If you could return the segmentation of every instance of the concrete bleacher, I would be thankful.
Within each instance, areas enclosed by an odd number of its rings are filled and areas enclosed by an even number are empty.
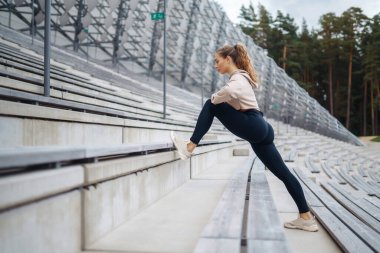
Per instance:
[[[141,74],[128,71],[124,71],[128,75],[123,75],[110,69],[109,67],[104,66],[103,62],[96,60],[87,61],[83,55],[65,50],[57,47],[52,47],[51,62],[76,76],[93,77],[104,82],[112,85],[115,90],[118,87],[125,88],[133,94],[146,96],[145,101],[157,101],[162,104],[162,82],[156,80]],[[32,45],[30,37],[0,25],[0,36],[6,40],[5,43],[11,43],[12,49],[16,45],[22,55],[25,51],[28,55],[41,59],[44,53],[44,46],[42,41],[36,39]],[[194,94],[174,86],[170,86],[170,89],[167,89],[167,103],[170,104],[174,102],[180,103],[185,109],[189,106],[193,109],[195,105],[200,105],[200,98]],[[180,113],[182,108],[174,108]]]
[[[71,72],[64,69],[58,70],[53,69],[51,76],[51,97],[61,99],[59,105],[63,106],[67,104],[68,108],[74,103],[64,103],[71,101],[86,104],[77,109],[87,110],[96,110],[105,113],[118,113],[114,110],[121,110],[125,113],[123,115],[132,117],[136,114],[151,120],[161,115],[160,101],[155,103],[146,101],[154,95],[150,92],[140,96],[124,89],[121,89],[96,78],[90,78],[79,80],[70,76]],[[20,91],[11,93],[14,97],[23,98],[22,95],[26,93],[40,94],[43,87],[43,66],[42,57],[39,59],[29,57],[25,54],[19,54],[17,55],[0,45],[2,61],[1,72],[2,95],[8,95],[12,90]],[[195,106],[189,107],[185,104],[181,106],[181,115],[178,110],[172,117],[171,112],[172,108],[168,108],[168,119],[174,118],[175,121],[190,119],[193,120]],[[170,98],[168,105],[172,105],[176,109],[178,104],[171,103]],[[188,117],[177,118],[184,115]]]
[[[275,144],[290,169],[299,178],[312,211],[318,219],[320,231],[316,233],[284,229],[281,222],[297,217],[294,204],[280,181],[269,172],[253,152],[249,144],[228,132],[216,118],[190,159],[180,161],[168,134],[172,129],[185,138],[190,137],[200,110],[198,96],[172,86],[168,89],[167,118],[162,119],[162,93],[158,82],[134,75],[124,76],[95,63],[86,61],[55,48],[52,62],[51,97],[44,97],[41,44],[37,41],[34,49],[14,42],[21,38],[7,30],[0,39],[0,243],[3,252],[218,252],[304,252],[305,247],[310,252],[378,252],[379,220],[380,203],[379,198],[380,181],[378,148],[359,147],[270,119],[266,119],[275,129]],[[302,244],[311,242],[315,245],[312,249]]]
[[[110,234],[119,226],[182,185],[218,161],[232,157],[235,150],[247,149],[247,143],[237,140],[216,120],[210,130],[201,142],[190,161],[181,161],[175,151],[169,135],[172,129],[187,139],[194,128],[200,109],[199,104],[200,98],[187,92],[177,93],[172,89],[168,92],[167,119],[162,118],[162,98],[159,91],[144,84],[132,86],[141,81],[129,78],[130,86],[126,85],[124,77],[113,77],[112,81],[100,79],[85,72],[80,73],[68,65],[52,61],[51,97],[43,97],[43,57],[3,38],[0,42],[0,128],[0,164],[1,180],[0,214],[1,232],[0,239],[4,252],[21,252],[28,248],[32,252],[76,252],[88,249],[105,235]],[[20,243],[15,233],[22,238],[28,238]],[[66,244],[61,247],[62,238]],[[19,222],[25,225],[18,226]]]
[[[86,80],[79,81],[75,78],[62,77],[63,75],[70,76],[69,72],[61,66],[60,73],[52,74],[51,85],[51,97],[40,96],[43,92],[43,73],[41,69],[43,62],[42,58],[31,57],[26,54],[27,50],[22,54],[9,56],[9,48],[12,43],[6,41],[7,51],[2,50],[0,57],[7,56],[7,60],[3,59],[0,71],[0,96],[5,99],[1,101],[1,115],[23,117],[33,119],[33,124],[30,123],[31,131],[45,130],[46,125],[44,120],[59,120],[72,127],[72,133],[65,132],[62,128],[58,133],[56,129],[60,124],[48,123],[50,129],[40,136],[41,140],[25,138],[21,140],[15,136],[10,135],[1,142],[2,146],[27,145],[46,145],[51,143],[42,143],[50,140],[54,144],[71,144],[68,140],[72,141],[76,138],[63,138],[72,134],[81,134],[85,137],[86,128],[91,128],[89,124],[96,124],[92,127],[97,132],[102,131],[103,135],[93,138],[87,136],[93,140],[80,140],[74,144],[88,143],[111,144],[118,144],[126,142],[156,141],[169,140],[167,136],[161,134],[155,129],[178,130],[185,131],[193,128],[200,109],[195,103],[191,106],[170,100],[174,95],[168,95],[167,112],[167,118],[162,120],[162,101],[151,101],[154,92],[140,91],[140,95],[93,77],[88,76]],[[216,121],[210,132],[223,134],[224,130],[222,125]],[[20,120],[13,119],[12,129],[19,129],[21,124]],[[33,65],[33,67],[17,63],[18,58]],[[15,45],[14,51],[19,51],[19,46]],[[16,135],[23,136],[26,134],[22,132]],[[1,50],[5,42],[0,43]],[[20,130],[27,131],[30,129],[25,128]],[[59,135],[64,135],[62,140]],[[50,134],[56,137],[48,136]]]
[[[315,152],[319,145],[315,147],[313,145],[305,146],[304,151],[300,150],[299,151],[308,155],[298,157],[298,161],[289,165],[294,173],[300,180],[305,192],[307,199],[312,211],[316,216],[321,225],[329,234],[344,252],[379,252],[380,246],[378,242],[379,230],[380,223],[379,216],[380,212],[375,203],[379,203],[379,197],[373,193],[380,189],[380,181],[374,180],[379,173],[378,160],[376,154],[372,158],[361,156],[360,153],[366,153],[375,154],[374,150],[380,151],[380,145],[376,145],[372,150],[367,147],[357,147],[324,137],[319,136],[319,144],[327,143],[322,148]],[[298,138],[297,136],[289,137],[289,143]],[[368,177],[368,172],[373,173],[374,177]],[[333,248],[327,252],[334,252]],[[285,128],[279,131],[286,132]],[[309,247],[306,251],[310,252]]]

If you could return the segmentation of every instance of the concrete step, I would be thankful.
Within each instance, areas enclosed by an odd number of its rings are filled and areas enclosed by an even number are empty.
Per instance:
[[[165,252],[192,252],[204,227],[212,214],[228,182],[231,178],[235,170],[245,162],[248,156],[233,156],[228,159],[223,160],[207,168],[195,177],[190,179],[184,184],[157,201],[91,245],[84,252]]]

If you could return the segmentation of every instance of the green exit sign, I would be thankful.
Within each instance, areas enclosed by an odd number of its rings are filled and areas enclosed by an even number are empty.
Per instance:
[[[154,20],[159,20],[164,19],[164,13],[162,12],[158,12],[154,13],[151,13],[151,19]]]
[[[274,103],[273,105],[272,103],[272,109],[277,110],[281,109],[280,108],[280,105],[278,103]]]

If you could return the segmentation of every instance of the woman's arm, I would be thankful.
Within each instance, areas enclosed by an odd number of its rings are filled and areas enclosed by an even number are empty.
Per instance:
[[[229,82],[217,92],[212,94],[211,97],[211,102],[214,104],[218,104],[223,102],[227,102],[231,100],[231,99],[235,99],[237,98],[235,89],[231,86],[230,85],[231,82]]]

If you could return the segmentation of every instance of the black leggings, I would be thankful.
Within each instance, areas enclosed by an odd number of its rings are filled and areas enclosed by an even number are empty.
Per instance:
[[[306,201],[303,190],[299,182],[293,174],[289,170],[275,146],[273,142],[274,138],[274,132],[272,127],[263,117],[263,112],[255,109],[251,109],[244,112],[236,110],[232,106],[225,102],[218,104],[211,103],[211,99],[208,99],[205,103],[200,113],[193,133],[190,140],[197,145],[210,128],[215,115],[223,125],[233,134],[249,142],[257,156],[268,169],[278,178],[283,182],[296,204],[300,213],[310,211]]]

